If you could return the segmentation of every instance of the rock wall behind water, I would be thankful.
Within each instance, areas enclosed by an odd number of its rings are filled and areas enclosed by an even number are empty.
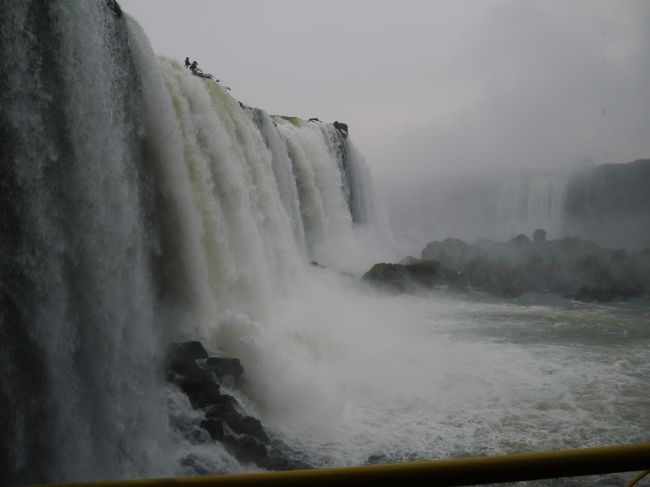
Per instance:
[[[570,231],[612,248],[620,247],[634,249],[650,248],[650,158],[623,164],[607,164],[583,170],[573,176],[569,184],[565,206],[566,220],[565,224],[566,232]]]

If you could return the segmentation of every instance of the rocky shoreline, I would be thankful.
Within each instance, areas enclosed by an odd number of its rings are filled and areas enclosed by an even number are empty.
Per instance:
[[[546,232],[540,229],[534,232],[532,239],[522,233],[506,243],[483,239],[471,244],[452,238],[431,242],[422,250],[420,258],[408,257],[399,263],[379,263],[374,266],[361,278],[375,287],[394,292],[407,292],[419,289],[447,288],[459,292],[478,292],[505,298],[513,298],[529,292],[557,294],[584,302],[602,302],[639,297],[650,293],[650,248],[637,252],[602,247],[590,241],[576,237],[546,240]]]
[[[210,356],[202,344],[197,341],[174,342],[169,345],[164,362],[166,380],[180,389],[187,397],[194,409],[205,415],[199,425],[213,441],[221,443],[225,449],[241,463],[254,465],[267,470],[289,470],[309,468],[307,464],[293,458],[289,447],[269,434],[258,419],[244,412],[244,408],[234,396],[224,392],[224,385],[235,389],[244,371],[239,359],[234,358]]]

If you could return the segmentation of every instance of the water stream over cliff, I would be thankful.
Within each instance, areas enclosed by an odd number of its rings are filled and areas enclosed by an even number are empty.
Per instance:
[[[366,165],[351,139],[331,124],[275,116],[241,105],[217,82],[198,78],[173,60],[155,57],[143,30],[112,1],[65,2],[19,0],[2,3],[0,60],[0,319],[0,483],[88,480],[247,470],[255,467],[239,462],[218,443],[205,441],[194,427],[202,416],[163,376],[163,355],[169,341],[199,339],[211,350],[241,358],[246,373],[241,390],[230,392],[311,465],[337,465],[450,455],[627,441],[643,436],[637,413],[647,406],[647,347],[647,311],[635,308],[623,328],[614,327],[620,308],[586,309],[584,313],[604,313],[623,344],[620,348],[574,342],[573,330],[584,322],[563,305],[533,307],[418,296],[387,296],[363,287],[356,278],[378,260],[393,259],[391,238]],[[540,337],[527,343],[525,325],[541,322],[569,330],[560,343]],[[497,316],[516,329],[516,333],[499,328]]]

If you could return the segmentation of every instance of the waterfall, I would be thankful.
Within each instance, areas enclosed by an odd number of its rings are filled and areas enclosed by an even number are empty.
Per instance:
[[[565,213],[564,209],[569,177],[565,174],[549,175],[533,175],[515,176],[500,183],[497,198],[497,220],[498,235],[509,238],[522,233],[530,235],[537,229],[541,228],[547,231],[551,238],[557,238],[563,234]]]
[[[2,176],[1,261],[0,420],[0,477],[5,481],[41,481],[141,475],[149,471],[158,451],[158,425],[165,420],[156,360],[160,346],[154,318],[154,286],[150,259],[153,228],[149,217],[151,177],[145,170],[142,154],[142,111],[139,98],[140,89],[129,52],[126,28],[104,2],[41,2],[19,1],[3,7],[2,21]]]
[[[177,473],[182,443],[169,419],[173,393],[162,379],[161,358],[168,341],[197,337],[214,348],[239,353],[247,366],[256,360],[245,340],[270,321],[275,307],[299,288],[312,260],[341,270],[366,264],[357,260],[372,239],[387,227],[376,204],[367,167],[352,142],[331,125],[272,116],[259,109],[245,108],[215,81],[199,79],[173,60],[156,58],[142,29],[112,1],[63,2],[19,0],[3,6],[0,81],[0,137],[4,143],[0,155],[0,400],[0,479],[10,483],[105,479]]]

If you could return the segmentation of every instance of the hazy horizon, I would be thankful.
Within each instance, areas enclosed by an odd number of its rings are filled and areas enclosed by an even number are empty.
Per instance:
[[[491,0],[487,1],[333,1],[325,3],[294,0],[266,2],[257,0],[173,2],[169,1],[120,0],[122,7],[144,27],[157,53],[182,61],[186,55],[222,80],[240,101],[275,113],[349,122],[351,135],[380,179],[406,172],[419,179],[433,170],[457,172],[481,170],[487,167],[547,167],[592,159],[595,163],[624,162],[650,156],[650,98],[646,84],[650,76],[650,3],[642,1]]]
[[[646,83],[650,76],[650,1],[561,0],[409,1],[371,0],[317,2],[294,0],[235,0],[175,2],[171,1],[120,0],[121,6],[143,26],[157,54],[182,61],[187,55],[206,71],[214,73],[238,100],[271,113],[349,123],[351,137],[367,160],[378,188],[390,204],[407,194],[415,206],[432,206],[427,189],[452,178],[492,176],[498,171],[549,170],[574,167],[582,163],[622,163],[650,156],[650,97]]]

